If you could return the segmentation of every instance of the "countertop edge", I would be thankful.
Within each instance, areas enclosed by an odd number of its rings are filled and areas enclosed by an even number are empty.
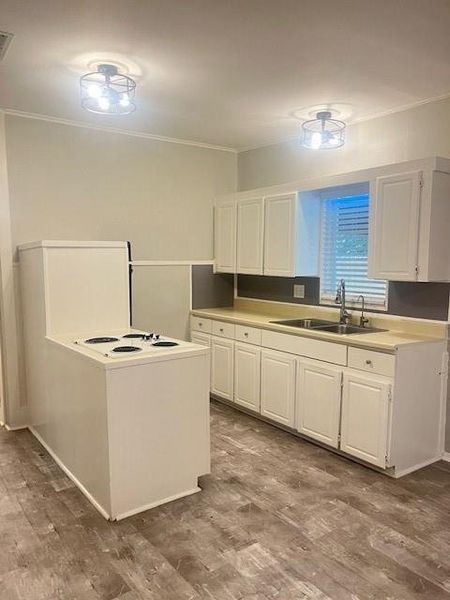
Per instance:
[[[396,342],[388,343],[375,340],[361,339],[361,335],[378,335],[377,333],[363,334],[359,334],[351,337],[347,336],[341,336],[337,339],[330,333],[295,328],[257,320],[265,317],[259,313],[255,313],[256,320],[248,319],[220,312],[221,309],[201,309],[192,309],[190,314],[194,316],[223,321],[271,331],[315,339],[329,342],[352,347],[377,350],[392,354],[395,354],[399,348],[405,348],[419,344],[434,343],[440,343],[445,342],[445,338],[420,336],[424,339],[400,340]],[[383,334],[397,335],[401,336],[403,333],[389,330]],[[276,320],[277,316],[266,316],[272,320]]]

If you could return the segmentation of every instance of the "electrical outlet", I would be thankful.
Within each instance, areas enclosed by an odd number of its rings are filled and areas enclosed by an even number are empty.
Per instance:
[[[305,298],[305,285],[295,284],[294,283],[293,290],[293,297],[296,298]]]

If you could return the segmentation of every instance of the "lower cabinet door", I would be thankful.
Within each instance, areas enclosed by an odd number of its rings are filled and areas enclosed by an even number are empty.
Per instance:
[[[368,376],[355,372],[344,372],[342,404],[341,431],[341,450],[370,463],[384,468],[386,464],[389,430],[389,401],[391,390],[391,380],[385,378]]]
[[[335,448],[338,447],[340,416],[342,370],[323,363],[319,363],[299,360],[297,366],[296,409],[296,429],[303,434]]]
[[[280,352],[270,350],[262,350],[261,355],[261,414],[266,417],[290,427],[294,427],[295,389],[295,381],[296,359],[291,355]]]
[[[261,349],[252,345],[246,344],[235,343],[234,359],[234,402],[256,412],[260,412],[260,395]]]
[[[233,400],[233,378],[234,356],[234,341],[223,338],[211,337],[211,393],[231,401]]]

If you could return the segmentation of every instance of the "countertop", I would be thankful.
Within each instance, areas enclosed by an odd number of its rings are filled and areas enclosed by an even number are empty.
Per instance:
[[[312,308],[310,316],[301,315],[299,317],[253,312],[231,307],[227,308],[195,309],[191,311],[192,315],[205,318],[219,320],[290,334],[311,338],[319,339],[354,347],[371,349],[394,353],[397,348],[419,343],[442,342],[446,340],[444,336],[427,335],[400,331],[392,329],[387,331],[374,333],[341,335],[310,329],[304,329],[271,323],[275,320],[285,320],[289,318],[322,318]]]

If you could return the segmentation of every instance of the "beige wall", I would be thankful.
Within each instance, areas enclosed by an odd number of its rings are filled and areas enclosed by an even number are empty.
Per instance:
[[[41,239],[104,239],[131,240],[134,259],[171,260],[207,260],[213,257],[213,204],[215,195],[235,191],[237,178],[237,161],[235,153],[190,145],[180,144],[14,116],[0,114],[0,196],[3,233],[12,232],[9,236],[3,235],[0,244],[3,279],[3,300],[7,300],[8,326],[1,329],[7,332],[10,342],[2,344],[7,350],[7,423],[13,427],[25,424],[27,419],[25,394],[21,385],[25,378],[24,367],[20,360],[20,308],[14,309],[14,301],[19,306],[20,298],[14,292],[17,276],[13,279],[11,253],[20,243]],[[139,284],[135,299],[142,324],[147,324],[145,310],[153,310],[156,305],[165,315],[169,309],[161,287],[147,281],[145,286]],[[151,303],[147,302],[150,293]]]
[[[374,119],[348,127],[347,142],[344,147],[334,151],[314,151],[302,148],[298,140],[239,153],[238,159],[239,189],[243,190],[289,182],[302,178],[333,174],[436,155],[450,157],[450,98],[441,101],[425,104],[409,110]]]
[[[6,115],[6,140],[11,210],[13,246],[37,239],[115,239],[132,241],[135,259],[211,259],[213,251],[212,240],[213,199],[216,194],[235,190],[236,157],[234,153],[149,139]]]

